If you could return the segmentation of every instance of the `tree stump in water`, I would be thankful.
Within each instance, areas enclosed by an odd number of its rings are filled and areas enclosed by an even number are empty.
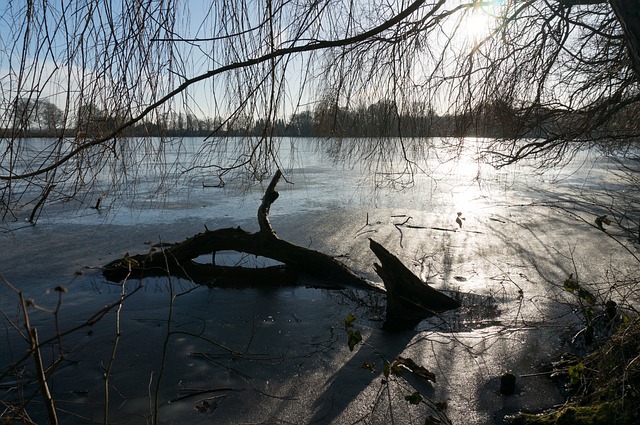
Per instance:
[[[380,244],[370,238],[370,247],[379,260],[381,264],[374,264],[375,271],[382,278],[387,294],[386,319],[385,327],[390,328],[409,328],[414,326],[422,320],[434,314],[452,310],[460,307],[460,303],[454,299],[428,285],[412,272],[396,257]]]

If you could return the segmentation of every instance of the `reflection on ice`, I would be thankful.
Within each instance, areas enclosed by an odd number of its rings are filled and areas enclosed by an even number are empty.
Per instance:
[[[194,261],[203,264],[213,264],[220,266],[252,268],[263,268],[282,265],[284,264],[270,258],[232,251],[217,251],[214,258],[210,255],[203,255],[194,259]]]

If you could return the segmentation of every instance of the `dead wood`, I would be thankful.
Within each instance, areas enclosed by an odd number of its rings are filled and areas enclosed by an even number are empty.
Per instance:
[[[413,326],[423,319],[432,315],[461,307],[459,302],[428,285],[406,267],[399,259],[378,243],[370,238],[370,247],[381,263],[374,265],[376,272],[382,279],[387,292],[386,316],[388,321],[393,320],[399,320],[407,322],[408,326]],[[398,324],[388,324],[393,327]]]
[[[103,275],[113,281],[120,281],[131,271],[131,277],[138,278],[171,274],[192,280],[197,283],[219,286],[226,286],[239,279],[238,284],[249,283],[260,286],[264,277],[268,284],[291,284],[295,279],[295,275],[301,272],[327,279],[326,286],[340,288],[375,289],[375,286],[362,277],[357,275],[343,264],[331,256],[287,242],[270,233],[262,231],[251,233],[237,227],[205,231],[162,251],[130,256],[111,262],[103,268]],[[213,264],[203,264],[192,261],[197,257],[219,251],[235,251],[269,258],[283,263],[286,267],[270,267],[262,269],[251,269],[240,267],[226,267]]]
[[[103,276],[112,281],[120,281],[126,278],[139,278],[171,275],[185,278],[197,283],[221,287],[266,286],[297,285],[299,273],[319,277],[322,282],[319,286],[341,289],[351,288],[380,291],[380,287],[358,275],[334,257],[290,243],[278,237],[272,227],[268,217],[271,204],[279,197],[275,189],[281,174],[278,170],[266,190],[258,211],[259,231],[252,234],[238,227],[213,230],[208,229],[181,242],[150,253],[125,256],[106,265],[103,269]],[[430,315],[459,307],[458,302],[424,283],[397,258],[375,241],[370,240],[370,247],[381,263],[374,264],[375,270],[382,279],[387,293],[387,320],[402,320],[411,326]],[[283,265],[256,269],[215,265],[215,254],[220,251],[234,251],[268,258],[278,261]],[[206,254],[212,258],[212,264],[203,264],[193,260]]]
[[[259,232],[253,233],[247,232],[239,227],[207,230],[161,251],[124,257],[107,264],[103,269],[103,276],[112,281],[121,281],[131,272],[130,277],[139,278],[169,274],[186,278],[198,283],[219,286],[250,284],[256,285],[269,284],[291,284],[295,282],[296,274],[303,273],[323,278],[323,286],[338,288],[351,288],[373,290],[381,290],[377,286],[356,274],[341,262],[328,255],[290,243],[278,237],[272,227],[268,216],[271,204],[278,198],[278,193],[275,189],[282,172],[277,171],[266,190],[258,211]],[[192,261],[198,257],[209,254],[215,257],[215,253],[221,251],[233,251],[265,257],[283,263],[286,267],[271,267],[263,269],[251,269],[239,267],[225,267],[212,264],[203,264]]]

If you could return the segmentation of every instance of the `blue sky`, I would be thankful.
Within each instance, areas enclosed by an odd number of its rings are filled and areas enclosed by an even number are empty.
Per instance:
[[[167,8],[164,0],[147,2],[148,9],[126,10],[130,19],[120,19],[122,2],[114,1],[71,1],[53,2],[45,12],[37,7],[34,14],[37,23],[30,27],[26,25],[25,1],[4,1],[0,3],[0,85],[3,108],[14,99],[17,92],[34,88],[40,98],[52,101],[61,107],[69,103],[71,112],[81,102],[80,87],[84,87],[84,96],[101,104],[126,106],[135,114],[155,98],[165,94],[185,80],[232,61],[226,39],[188,41],[148,41],[153,37],[175,37],[158,20]],[[269,46],[262,41],[267,35],[256,30],[267,12],[266,3],[262,1],[231,0],[237,11],[246,11],[233,16],[233,8],[223,9],[214,1],[179,1],[175,14],[166,14],[167,19],[175,19],[174,31],[179,35],[190,40],[223,36],[225,30],[234,34],[233,41],[244,40],[244,51],[239,52],[238,60],[267,53]],[[201,117],[223,115],[236,100],[234,96],[247,96],[251,87],[262,74],[257,72],[244,75],[245,80],[239,86],[228,73],[193,86],[172,104],[175,110],[191,112]],[[379,23],[382,18],[397,11],[397,6],[387,2],[386,11],[380,9],[369,19],[361,19],[363,28],[350,28],[343,19],[349,12],[343,8],[350,2],[330,4],[337,9],[315,20],[313,14],[295,16],[294,2],[285,2],[280,10],[276,1],[274,13],[285,11],[276,21],[275,47],[293,37],[291,24],[305,18],[308,22],[307,32],[321,36],[329,31],[341,34],[361,32]],[[279,114],[290,115],[299,104],[302,110],[313,106],[314,99],[311,85],[307,91],[302,84],[312,76],[322,83],[323,78],[308,55],[299,55],[281,64],[280,75],[275,82],[281,94]],[[501,3],[487,2],[476,8],[463,23],[466,32],[460,36],[463,41],[482,36],[492,19],[492,15]],[[354,100],[372,98],[390,89],[382,85],[354,95]],[[128,25],[139,25],[144,28],[141,42],[126,35]],[[143,68],[138,59],[148,52],[151,59]],[[270,99],[257,97],[258,107],[266,108]],[[363,10],[371,8],[369,1],[354,6]],[[418,82],[422,77],[417,66],[412,77]],[[21,48],[26,38],[28,47],[24,56]],[[235,93],[244,84],[248,93]],[[172,57],[167,56],[169,45],[173,48]],[[228,23],[224,28],[215,24],[222,21]],[[136,2],[124,2],[129,7],[135,7]],[[26,68],[19,67],[23,57]],[[308,42],[306,34],[300,42]],[[16,41],[17,49],[10,46]]]

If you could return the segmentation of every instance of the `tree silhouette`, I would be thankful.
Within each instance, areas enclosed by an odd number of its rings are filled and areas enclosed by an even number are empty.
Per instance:
[[[119,137],[135,126],[161,129],[170,113],[182,120],[184,131],[198,127],[195,121],[215,117],[217,130],[228,129],[251,138],[233,148],[238,160],[219,164],[219,150],[228,146],[210,137],[190,166],[210,166],[220,170],[243,168],[255,176],[265,176],[280,164],[273,136],[290,117],[325,104],[313,117],[314,124],[335,137],[350,135],[358,109],[377,106],[376,137],[404,136],[405,128],[419,129],[429,136],[429,121],[416,119],[405,126],[397,120],[415,116],[415,110],[453,117],[446,125],[452,135],[494,135],[496,123],[510,130],[485,146],[484,155],[496,165],[508,164],[530,156],[545,166],[568,160],[577,150],[596,145],[614,149],[626,147],[638,137],[638,108],[639,42],[638,5],[630,0],[529,0],[518,2],[419,0],[409,2],[248,0],[211,2],[206,8],[190,3],[180,7],[170,0],[139,0],[126,7],[86,0],[56,2],[45,0],[41,2],[5,2],[0,8],[6,27],[0,33],[3,69],[0,107],[7,112],[0,119],[0,128],[6,129],[0,156],[0,204],[4,214],[17,206],[18,194],[57,185],[49,200],[91,190],[90,177],[97,170],[133,167],[144,157],[136,154],[147,144],[143,138],[125,141]],[[41,156],[21,163],[22,141],[18,128],[26,128],[23,99],[46,100],[61,109],[63,118],[58,139]],[[94,123],[101,131],[80,132],[71,123],[83,123],[83,105],[97,105],[106,115]],[[411,140],[402,140],[387,144],[372,143],[371,159],[394,148],[410,162]],[[162,139],[155,145],[159,152],[176,141]],[[114,173],[112,180],[122,182],[122,173]]]

